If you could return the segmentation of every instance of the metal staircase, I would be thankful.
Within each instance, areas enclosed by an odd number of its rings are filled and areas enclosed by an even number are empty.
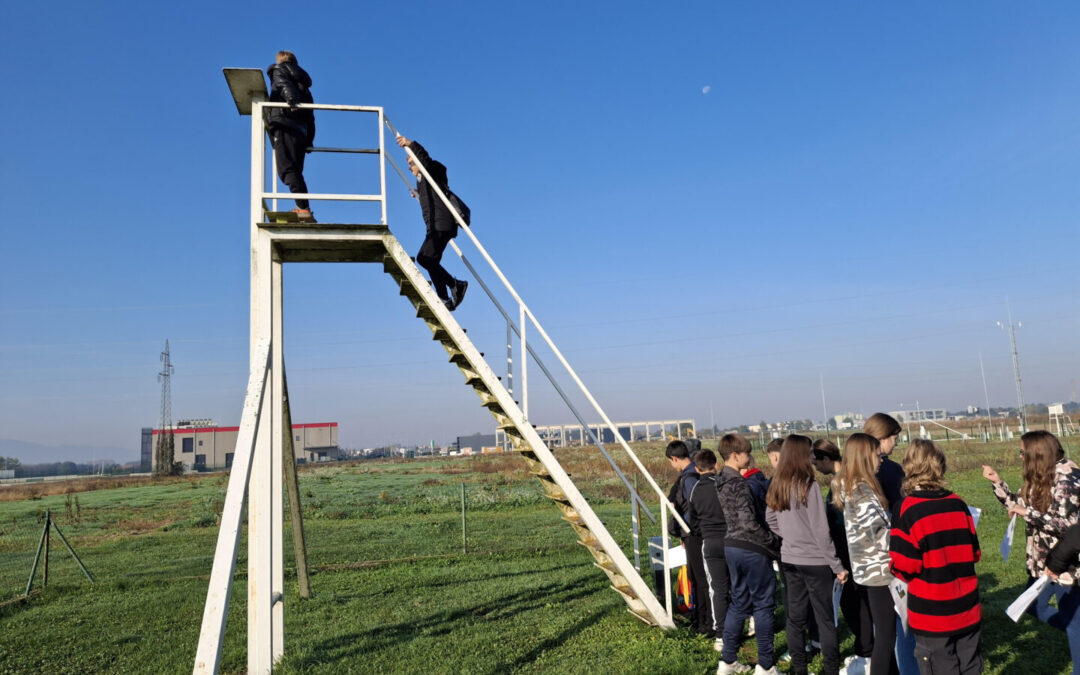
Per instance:
[[[385,169],[388,162],[408,182],[386,151],[383,126],[395,132],[379,107],[302,104],[305,109],[376,114],[379,133],[378,148],[310,148],[311,152],[339,152],[378,155],[379,193],[286,195],[267,185],[267,170],[275,174],[272,156],[266,152],[266,111],[286,104],[268,103],[261,72],[253,69],[225,69],[240,115],[251,114],[251,322],[249,379],[213,563],[194,667],[195,674],[218,671],[244,513],[247,517],[247,641],[248,673],[270,673],[284,652],[283,492],[287,487],[294,520],[299,517],[299,492],[287,466],[292,461],[289,402],[285,380],[283,341],[283,264],[310,262],[358,262],[380,264],[463,375],[541,485],[634,616],[651,625],[673,628],[670,587],[666,587],[666,604],[661,604],[528,420],[528,366],[530,355],[582,425],[631,493],[636,559],[640,511],[655,521],[647,506],[526,338],[527,325],[533,327],[628,456],[660,503],[660,525],[666,541],[669,500],[551,339],[438,186],[434,189],[518,306],[517,324],[454,241],[451,245],[506,321],[508,349],[512,333],[520,337],[520,407],[387,226]],[[380,224],[330,223],[298,223],[292,214],[278,211],[278,199],[297,199],[377,203],[381,212]],[[689,529],[676,512],[671,514],[681,528]],[[663,567],[668,568],[667,547],[663,547]]]
[[[483,405],[495,419],[497,427],[509,436],[514,448],[526,461],[532,474],[539,480],[546,496],[553,501],[576,532],[580,542],[593,556],[595,563],[610,579],[612,588],[626,601],[630,612],[647,623],[670,628],[674,625],[662,606],[530,423],[526,421],[520,408],[481,354],[472,343],[393,235],[384,235],[387,253],[383,260],[383,270],[397,282],[400,294],[406,297],[432,333],[433,339],[441,343],[453,364],[461,370],[466,384],[474,389]]]

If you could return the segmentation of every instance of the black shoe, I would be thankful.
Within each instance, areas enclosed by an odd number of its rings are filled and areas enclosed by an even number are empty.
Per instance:
[[[468,286],[468,282],[463,280],[455,281],[451,294],[453,305],[452,309],[459,307],[465,295]]]
[[[456,306],[453,300],[448,298],[440,298],[440,299],[447,309],[452,312]]]

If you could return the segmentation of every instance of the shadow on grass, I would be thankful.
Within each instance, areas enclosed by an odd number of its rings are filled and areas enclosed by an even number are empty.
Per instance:
[[[550,583],[504,595],[453,610],[445,610],[411,620],[340,634],[321,641],[308,642],[303,655],[288,665],[297,670],[328,663],[349,663],[363,656],[370,658],[376,652],[384,651],[390,654],[408,648],[408,643],[419,638],[428,639],[443,637],[461,631],[462,627],[479,621],[503,623],[522,613],[571,603],[596,594],[603,585],[580,579],[574,579],[561,583]],[[493,650],[489,655],[490,672],[505,672],[534,661],[543,653],[557,647],[582,630],[609,615],[615,609],[599,609],[566,626],[562,631],[544,640],[529,651],[509,661],[498,658],[501,653],[504,658],[512,657],[512,650]],[[514,576],[526,573],[513,573],[493,577]],[[536,574],[544,571],[532,571],[527,574]]]

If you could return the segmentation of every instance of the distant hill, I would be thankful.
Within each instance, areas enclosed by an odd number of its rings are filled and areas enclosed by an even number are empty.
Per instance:
[[[18,458],[23,465],[69,461],[79,463],[88,463],[97,460],[111,460],[120,464],[139,460],[139,450],[112,446],[66,445],[53,446],[12,439],[0,439],[0,456]]]

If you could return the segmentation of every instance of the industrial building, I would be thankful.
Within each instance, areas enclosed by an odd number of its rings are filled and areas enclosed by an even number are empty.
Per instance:
[[[183,463],[185,470],[199,471],[227,469],[231,466],[239,431],[239,426],[227,427],[214,426],[211,420],[182,421],[172,428],[174,437],[174,460]],[[340,460],[341,454],[338,444],[338,422],[299,424],[292,425],[294,452],[298,463]],[[143,453],[147,447],[147,431],[150,431],[150,448],[156,447],[161,430],[143,428]],[[144,453],[143,462],[153,468],[151,463],[153,456],[152,450],[148,461]]]

